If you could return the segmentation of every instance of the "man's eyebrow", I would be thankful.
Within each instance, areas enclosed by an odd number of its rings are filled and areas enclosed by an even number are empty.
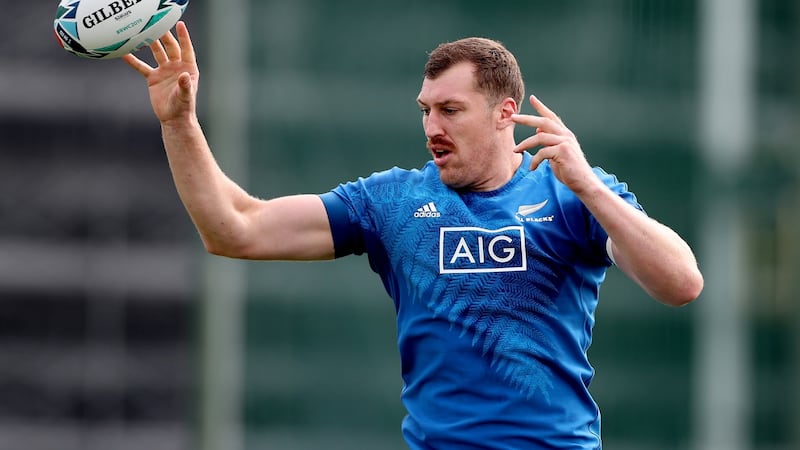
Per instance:
[[[433,106],[439,107],[454,106],[459,106],[465,104],[465,102],[460,101],[453,99],[449,99],[442,101],[433,103]],[[419,105],[424,106],[429,106],[425,102],[417,98],[416,101]]]

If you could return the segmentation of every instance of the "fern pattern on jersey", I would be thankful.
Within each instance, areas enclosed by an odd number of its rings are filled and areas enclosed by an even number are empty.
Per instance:
[[[550,403],[553,374],[548,365],[531,362],[549,359],[555,350],[548,337],[552,334],[546,319],[557,311],[557,306],[552,300],[557,294],[557,276],[554,270],[535,256],[540,252],[528,241],[528,270],[524,272],[442,275],[433,261],[439,245],[439,221],[424,219],[429,226],[420,226],[419,220],[407,212],[419,205],[405,202],[392,208],[378,208],[396,213],[392,218],[381,222],[380,234],[389,252],[400,256],[393,257],[393,271],[405,274],[397,278],[404,281],[406,292],[412,292],[413,301],[424,301],[434,316],[446,319],[453,328],[457,327],[461,337],[470,336],[472,344],[490,363],[498,377],[530,398],[538,394]],[[375,198],[388,199],[417,199],[436,198],[437,206],[447,217],[448,226],[468,225],[475,220],[465,208],[448,202],[456,201],[432,192],[411,192],[412,187],[405,183],[387,183],[374,190]],[[446,283],[441,283],[443,275],[449,278]],[[430,258],[418,258],[420,254],[430,255]]]

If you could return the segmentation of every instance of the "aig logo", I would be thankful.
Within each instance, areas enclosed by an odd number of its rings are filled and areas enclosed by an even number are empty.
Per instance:
[[[440,229],[439,266],[441,274],[454,273],[470,273],[493,272],[526,271],[527,267],[524,231],[523,226],[511,226],[500,229],[490,230],[474,227],[444,227]]]

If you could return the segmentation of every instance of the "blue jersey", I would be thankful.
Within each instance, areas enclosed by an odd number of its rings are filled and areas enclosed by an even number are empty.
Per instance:
[[[547,160],[530,172],[531,154],[526,153],[520,167],[508,184],[493,192],[459,192],[442,184],[437,167],[430,161],[420,170],[391,169],[341,186],[321,196],[329,216],[337,256],[367,253],[371,268],[379,275],[396,308],[403,383],[402,400],[408,413],[401,427],[410,449],[492,448],[503,449],[600,449],[600,413],[588,390],[594,372],[587,358],[600,286],[611,263],[606,250],[607,235],[579,199],[555,177]],[[599,179],[633,206],[642,209],[624,184],[600,169],[594,169]]]

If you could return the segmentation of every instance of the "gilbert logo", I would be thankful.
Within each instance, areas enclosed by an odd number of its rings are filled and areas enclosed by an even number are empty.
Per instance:
[[[143,0],[116,0],[118,1],[113,1],[107,5],[95,11],[84,17],[82,21],[84,26],[89,29],[127,10]]]
[[[439,212],[433,202],[429,202],[423,206],[418,209],[414,214],[414,218],[436,218],[441,217],[441,212]]]
[[[439,266],[441,274],[456,273],[476,273],[522,271],[527,270],[524,230],[523,226],[510,226],[501,229],[491,230],[475,227],[444,227],[440,229]]]

